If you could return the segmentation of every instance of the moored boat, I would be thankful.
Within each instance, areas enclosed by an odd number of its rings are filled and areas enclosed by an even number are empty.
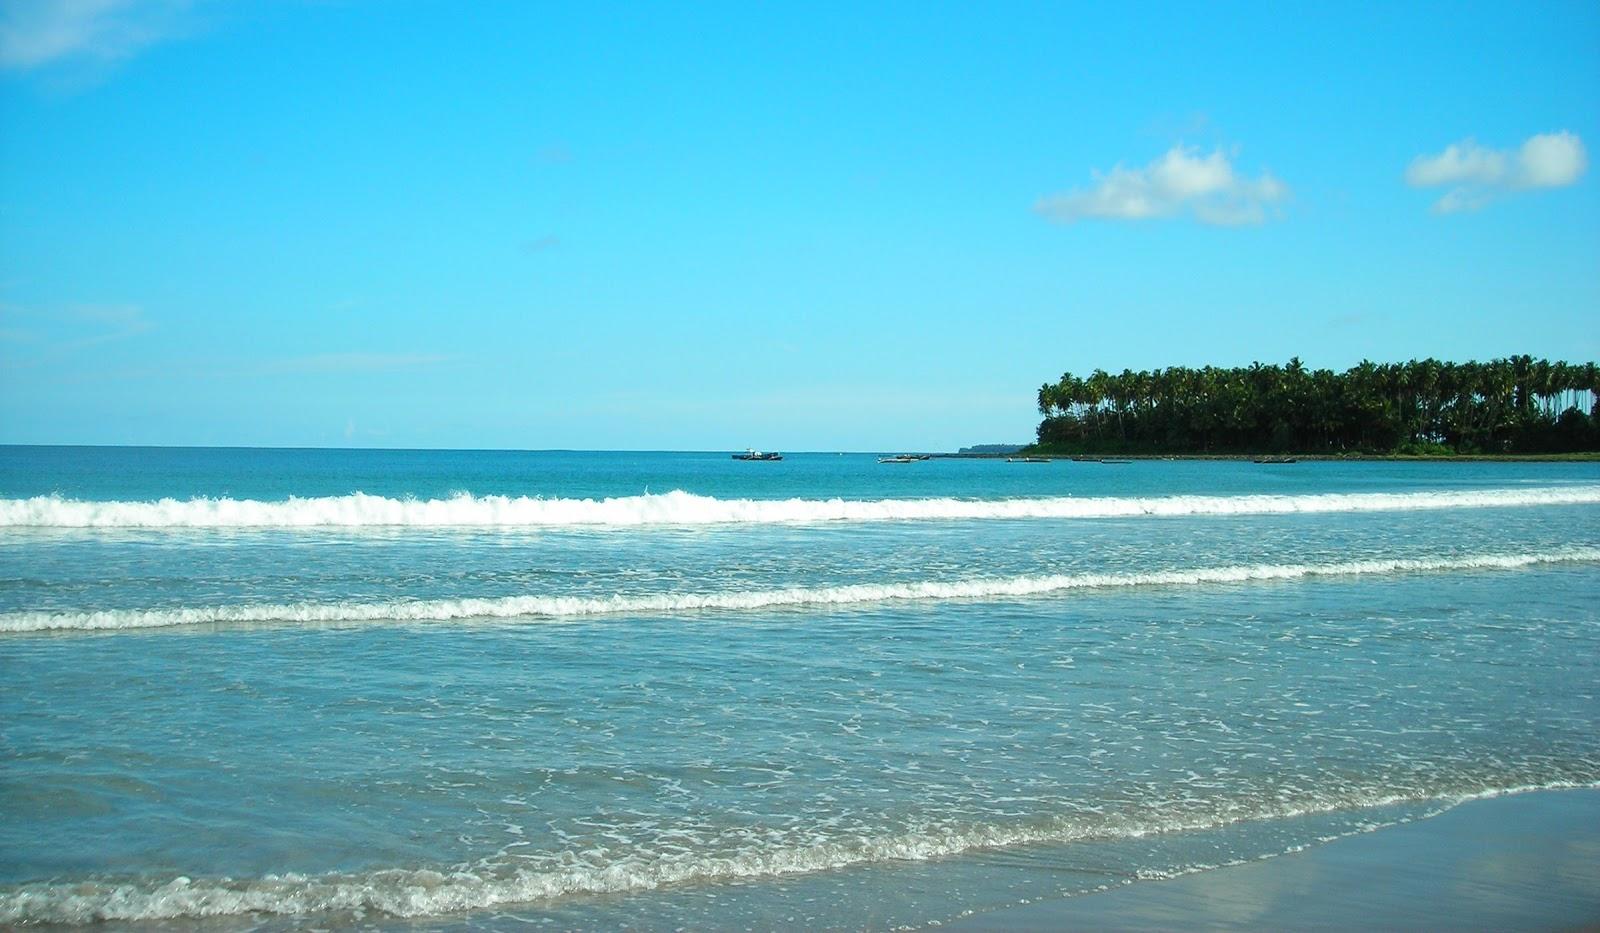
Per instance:
[[[770,452],[764,452],[753,449],[748,449],[742,454],[737,453],[732,455],[732,460],[749,461],[780,461],[784,458],[780,453]]]

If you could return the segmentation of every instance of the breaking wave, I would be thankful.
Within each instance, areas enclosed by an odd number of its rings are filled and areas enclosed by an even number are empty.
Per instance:
[[[123,609],[82,612],[20,612],[0,614],[0,632],[16,633],[55,630],[104,630],[154,628],[199,624],[396,622],[534,618],[555,619],[595,615],[867,604],[884,602],[1029,597],[1082,589],[1239,583],[1313,577],[1474,570],[1508,570],[1544,564],[1600,561],[1600,548],[1587,547],[1528,554],[1491,554],[1433,558],[1398,558],[1316,564],[1246,565],[1144,572],[1035,575],[955,581],[932,581],[694,593],[668,593],[596,597],[543,595],[369,602],[263,604],[140,610]]]
[[[361,493],[329,497],[293,497],[278,501],[223,498],[164,499],[152,501],[90,501],[49,496],[0,500],[0,528],[199,528],[540,527],[814,523],[960,519],[1101,518],[1114,517],[1359,512],[1581,504],[1600,504],[1600,485],[1577,485],[1551,488],[1344,494],[1133,497],[1063,497],[996,499],[939,498],[858,500],[838,499],[720,499],[681,491],[602,499],[574,499],[461,494],[441,499],[392,498]]]
[[[776,877],[899,860],[926,861],[982,849],[1095,840],[1138,838],[1167,833],[1213,829],[1241,822],[1290,819],[1334,812],[1438,801],[1440,811],[1470,800],[1531,791],[1596,786],[1586,782],[1558,781],[1542,785],[1480,790],[1440,797],[1385,793],[1341,794],[1300,802],[1225,808],[1211,815],[1176,817],[1079,816],[1050,818],[1023,825],[967,825],[715,855],[640,856],[606,864],[565,866],[543,870],[458,866],[441,870],[391,869],[360,873],[270,875],[254,879],[192,879],[182,876],[156,881],[97,881],[29,883],[0,891],[0,923],[78,923],[196,918],[257,914],[303,916],[312,914],[376,912],[399,917],[422,917],[547,900],[571,895],[640,892],[677,884]]]

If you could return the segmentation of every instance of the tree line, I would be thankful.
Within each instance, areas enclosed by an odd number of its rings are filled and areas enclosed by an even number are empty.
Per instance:
[[[1600,380],[1595,363],[1573,364],[1516,356],[1484,362],[1450,363],[1430,359],[1385,365],[1365,361],[1343,372],[1307,369],[1297,357],[1282,365],[1195,369],[1180,367],[1114,374],[1097,369],[1082,379],[1070,373],[1039,388],[1039,443],[1044,449],[1072,453],[1544,453],[1600,450]]]

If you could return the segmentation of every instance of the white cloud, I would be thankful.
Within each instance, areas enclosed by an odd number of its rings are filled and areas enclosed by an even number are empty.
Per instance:
[[[1406,173],[1407,184],[1420,187],[1471,182],[1490,184],[1497,183],[1506,176],[1506,153],[1484,148],[1469,139],[1449,146],[1437,156],[1420,156],[1413,160]]]
[[[1287,199],[1290,190],[1282,181],[1267,173],[1251,179],[1236,172],[1227,154],[1220,150],[1202,156],[1195,148],[1178,145],[1145,167],[1129,169],[1119,164],[1107,173],[1094,172],[1095,184],[1039,199],[1034,211],[1052,220],[1065,223],[1085,219],[1140,220],[1175,217],[1187,213],[1205,224],[1233,226],[1264,223],[1273,207]]]
[[[1570,131],[1533,135],[1513,152],[1486,148],[1469,139],[1449,145],[1440,154],[1417,156],[1407,168],[1404,180],[1413,187],[1453,186],[1432,207],[1436,213],[1449,213],[1476,210],[1505,193],[1530,189],[1562,187],[1574,184],[1586,170],[1587,162],[1586,151],[1579,137]]]
[[[187,28],[186,15],[192,0],[11,0],[0,9],[0,68],[28,70],[68,60],[113,62],[124,59],[150,45],[182,33]]]
[[[1432,207],[1435,213],[1446,214],[1479,210],[1491,200],[1492,195],[1489,189],[1482,187],[1461,187],[1447,191]]]
[[[1585,170],[1587,161],[1586,152],[1579,137],[1572,133],[1564,131],[1559,133],[1536,135],[1524,142],[1518,154],[1519,175],[1517,179],[1518,186],[1527,188],[1562,187],[1575,183]]]

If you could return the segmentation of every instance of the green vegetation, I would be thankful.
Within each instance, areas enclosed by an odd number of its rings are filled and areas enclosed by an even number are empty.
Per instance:
[[[1066,373],[1057,383],[1041,385],[1037,400],[1042,415],[1036,450],[1057,453],[1120,453],[1195,454],[1259,453],[1444,455],[1561,453],[1600,450],[1600,375],[1595,364],[1554,363],[1522,356],[1485,362],[1447,363],[1431,359],[1394,364],[1363,362],[1341,374],[1328,370],[1307,370],[1297,357],[1285,366],[1254,364],[1247,368],[1175,368],[1114,374],[1096,370],[1085,379]]]

